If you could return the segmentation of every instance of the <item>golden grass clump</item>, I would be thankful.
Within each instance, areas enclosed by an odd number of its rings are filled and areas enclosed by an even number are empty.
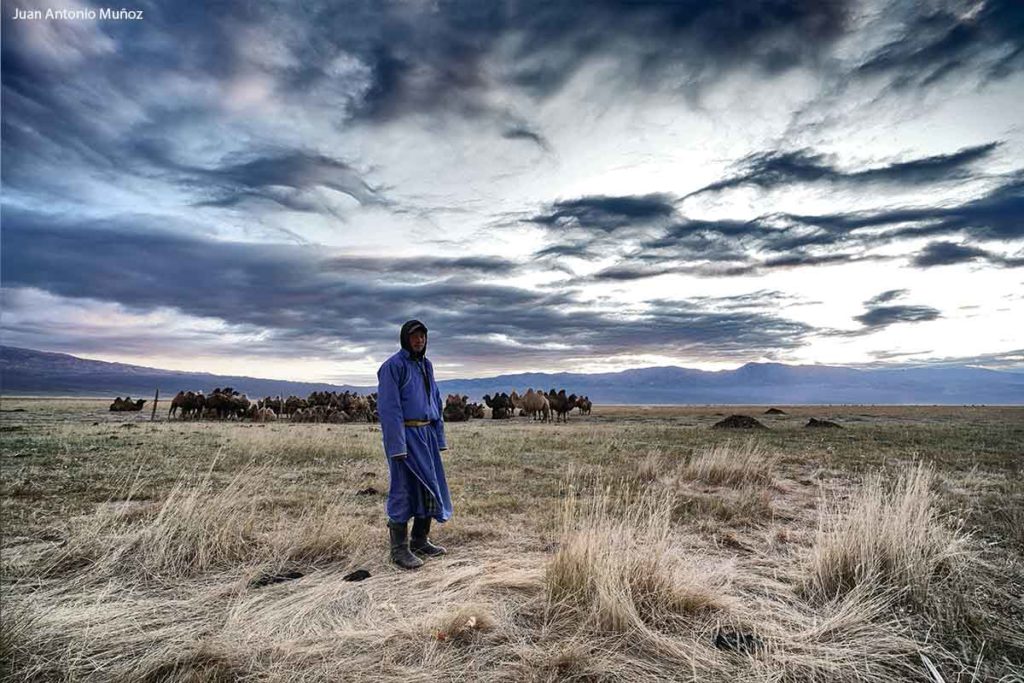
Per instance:
[[[685,464],[678,469],[679,476],[684,479],[700,481],[708,484],[737,486],[751,484],[769,484],[772,480],[772,470],[777,458],[767,452],[763,446],[753,441],[748,441],[743,447],[737,447],[729,443],[710,446],[698,452]]]
[[[366,527],[349,522],[351,504],[329,502],[326,491],[308,500],[298,520],[279,517],[275,512],[264,507],[269,474],[266,468],[245,468],[220,489],[213,484],[210,470],[200,478],[183,475],[160,504],[146,506],[153,514],[142,516],[130,500],[101,507],[74,530],[66,546],[57,550],[51,561],[52,571],[87,569],[92,576],[189,577],[257,562],[277,567],[289,562],[311,563],[342,560],[367,546]]]
[[[656,481],[660,474],[664,473],[665,469],[664,459],[659,451],[649,451],[642,459],[638,461],[636,473],[636,477],[639,481],[650,483]]]
[[[927,600],[936,580],[957,581],[974,558],[966,543],[966,535],[947,526],[939,516],[937,496],[933,490],[934,472],[920,464],[916,469],[903,472],[890,486],[880,475],[868,480],[855,494],[848,510],[842,514],[834,513],[820,525],[810,558],[808,583],[811,592],[821,598],[830,599],[864,585],[875,585],[879,590],[894,591],[913,602],[921,604]]]
[[[562,514],[562,528],[558,550],[546,568],[545,585],[549,617],[555,619],[564,616],[581,619],[600,632],[620,632],[645,628],[663,619],[705,611],[724,609],[728,602],[715,582],[698,575],[674,556],[669,540],[672,502],[667,492],[646,492],[637,496],[627,489],[619,491],[620,503],[613,512],[612,488],[607,486],[582,502],[573,489],[567,495]]]
[[[498,622],[487,605],[463,604],[454,610],[441,616],[431,634],[438,642],[450,642],[454,641],[465,642],[472,640],[476,634],[494,631]]]

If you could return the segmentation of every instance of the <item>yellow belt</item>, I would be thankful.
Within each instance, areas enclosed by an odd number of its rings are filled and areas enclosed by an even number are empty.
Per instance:
[[[429,420],[405,420],[404,425],[408,427],[418,427],[429,426],[432,422]]]

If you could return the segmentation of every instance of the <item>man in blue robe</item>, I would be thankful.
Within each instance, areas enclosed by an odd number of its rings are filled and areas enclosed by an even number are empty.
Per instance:
[[[422,561],[415,553],[430,557],[445,554],[445,549],[430,542],[428,537],[432,518],[442,523],[451,517],[452,505],[440,453],[447,449],[443,421],[443,407],[431,363],[425,356],[427,341],[427,327],[419,320],[410,320],[402,326],[400,334],[401,349],[384,362],[378,371],[378,409],[385,453],[388,461],[390,484],[386,505],[392,561],[405,569],[413,569],[423,565]],[[407,536],[409,519],[414,519],[411,536]]]

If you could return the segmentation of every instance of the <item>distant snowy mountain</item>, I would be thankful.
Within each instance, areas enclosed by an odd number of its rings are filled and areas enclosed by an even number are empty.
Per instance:
[[[439,381],[442,393],[466,394],[478,401],[483,394],[514,390],[564,388],[569,392],[588,395],[595,403],[647,404],[824,404],[830,403],[923,404],[1024,404],[1024,374],[961,366],[890,369],[860,369],[831,366],[793,366],[776,363],[749,363],[735,370],[711,372],[671,366],[634,369],[611,373],[519,373],[488,378]],[[360,387],[174,371],[82,359],[69,355],[2,346],[0,350],[0,394],[13,395],[149,396],[159,387],[162,396],[186,389],[209,391],[217,386],[231,386],[252,396],[296,394],[303,397],[312,391],[349,389],[367,393],[376,387]]]

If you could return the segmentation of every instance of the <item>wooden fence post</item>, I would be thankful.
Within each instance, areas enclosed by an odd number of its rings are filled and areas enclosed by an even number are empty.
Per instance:
[[[155,394],[151,415],[151,421],[155,421],[155,415],[158,401],[159,397],[159,390],[157,387]]]

